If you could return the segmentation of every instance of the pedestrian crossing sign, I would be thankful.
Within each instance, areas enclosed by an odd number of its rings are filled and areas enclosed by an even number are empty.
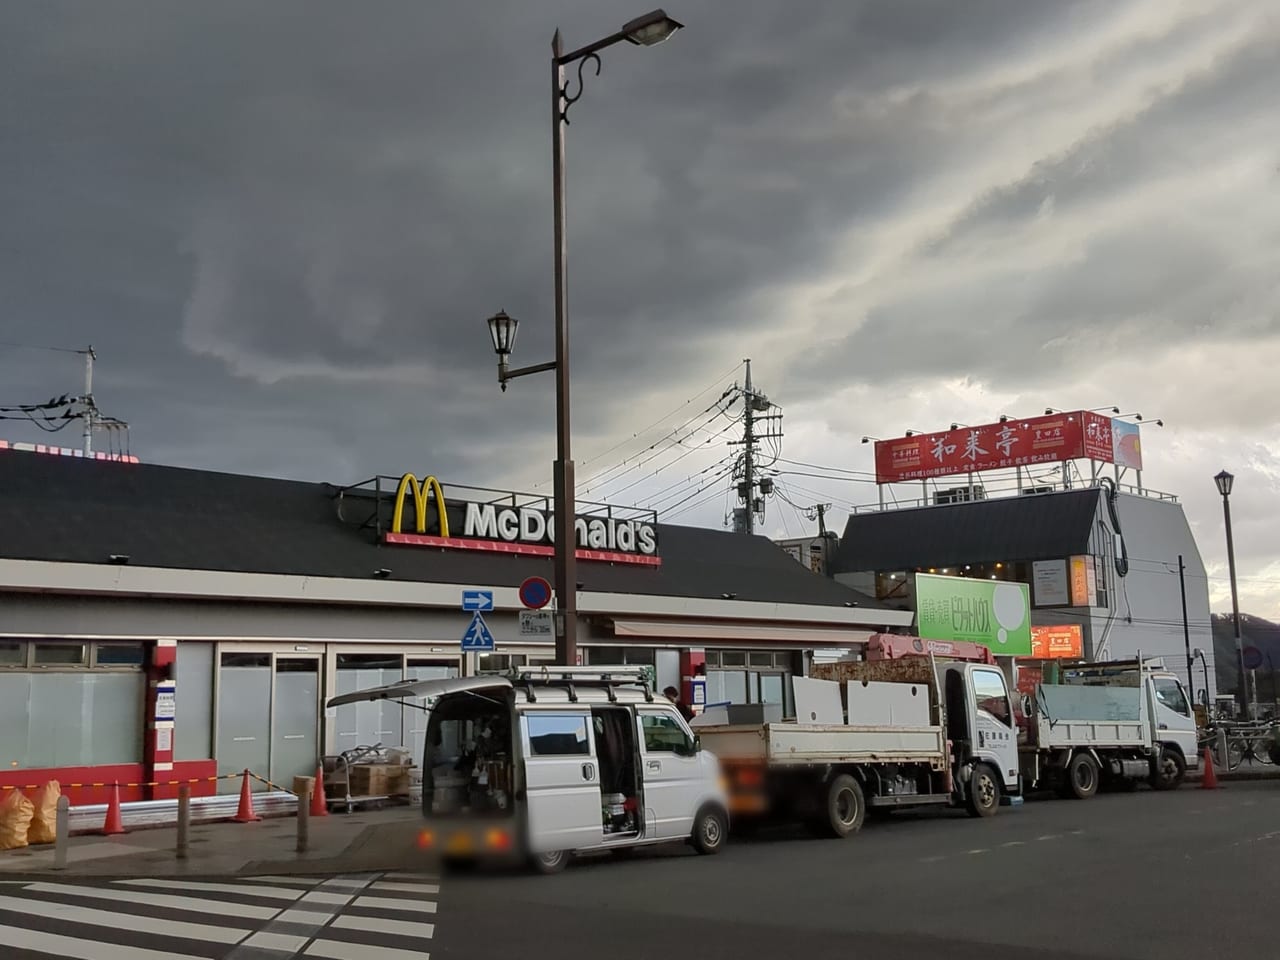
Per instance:
[[[494,637],[484,620],[480,612],[476,611],[461,641],[461,648],[464,652],[473,651],[493,651],[496,645]]]

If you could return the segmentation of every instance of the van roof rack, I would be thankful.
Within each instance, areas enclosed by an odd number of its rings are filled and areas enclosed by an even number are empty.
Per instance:
[[[605,687],[610,702],[617,702],[615,687],[635,684],[642,687],[647,701],[652,702],[654,697],[649,668],[642,666],[558,666],[542,665],[533,667],[514,667],[510,678],[514,684],[524,686],[530,702],[536,702],[535,685],[546,686],[562,686],[568,690],[571,703],[577,701],[576,686]]]

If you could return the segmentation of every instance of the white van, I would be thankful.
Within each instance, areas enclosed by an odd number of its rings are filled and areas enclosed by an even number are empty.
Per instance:
[[[405,700],[428,697],[429,717],[422,763],[423,845],[451,861],[520,854],[542,873],[559,872],[574,853],[682,841],[704,854],[718,853],[727,838],[728,806],[717,759],[705,750],[673,704],[653,693],[643,667],[537,667],[508,674],[404,682],[343,695],[329,701],[329,706],[379,699]]]

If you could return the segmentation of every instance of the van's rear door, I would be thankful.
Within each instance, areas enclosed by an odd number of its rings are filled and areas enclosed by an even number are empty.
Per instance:
[[[405,680],[383,686],[368,688],[337,696],[327,701],[326,707],[334,707],[353,703],[389,699],[400,699],[443,696],[447,694],[457,693],[504,690],[512,687],[511,681],[505,677],[491,676],[474,676],[415,680]]]
[[[521,712],[520,727],[525,763],[528,821],[528,844],[531,853],[581,849],[599,845],[603,842],[602,807],[599,770],[590,710],[567,706]]]

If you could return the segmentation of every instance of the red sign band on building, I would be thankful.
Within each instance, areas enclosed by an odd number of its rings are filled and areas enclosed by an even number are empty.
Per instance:
[[[1136,437],[1136,425],[1120,424],[1126,430],[1116,431],[1113,419],[1091,412],[1077,411],[1009,421],[875,442],[876,482],[883,484],[1083,459],[1117,462],[1114,445],[1117,432],[1128,436],[1131,426]],[[1142,467],[1136,442],[1132,442],[1133,452],[1121,465]]]
[[[388,532],[383,535],[384,542],[391,545],[401,545],[482,551],[543,557],[553,557],[555,553],[554,545],[470,539],[455,537],[443,537],[434,535]],[[660,557],[650,555],[590,549],[578,547],[575,558],[582,560],[658,567],[663,563]]]

